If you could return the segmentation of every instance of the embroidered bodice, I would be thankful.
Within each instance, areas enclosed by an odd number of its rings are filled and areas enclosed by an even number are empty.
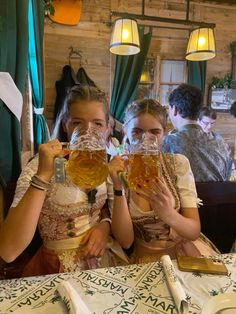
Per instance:
[[[174,155],[168,154],[163,154],[162,167],[162,174],[165,182],[172,194],[172,200],[173,208],[178,211],[182,208],[186,207],[191,208],[197,208],[197,197],[193,175],[187,158],[179,154]],[[167,240],[169,237],[170,227],[166,224],[155,214],[153,210],[147,211],[143,211],[130,197],[129,202],[129,208],[134,227],[135,236],[148,242],[152,240]]]
[[[97,223],[101,218],[101,210],[107,199],[107,188],[105,183],[97,187],[96,200],[94,204],[88,203],[88,195],[77,187],[68,181],[63,185],[54,182],[54,178],[51,181],[51,187],[46,196],[39,219],[38,223],[40,234],[43,240],[58,240],[77,236],[85,232]],[[16,206],[23,196],[28,188],[32,176],[36,173],[38,165],[38,158],[36,157],[24,168],[17,183],[16,191],[12,207]]]

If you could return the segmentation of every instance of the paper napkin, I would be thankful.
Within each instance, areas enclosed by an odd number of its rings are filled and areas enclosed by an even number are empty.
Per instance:
[[[163,265],[163,269],[167,280],[168,286],[175,303],[177,309],[180,314],[185,314],[189,313],[188,309],[189,305],[187,301],[187,297],[185,292],[182,286],[177,277],[174,266],[169,256],[170,255],[165,255],[161,257],[161,260]]]
[[[57,290],[65,304],[69,312],[69,314],[91,314],[91,312],[85,303],[80,296],[78,291],[76,287],[76,283],[73,279],[71,279],[63,281],[58,285]]]

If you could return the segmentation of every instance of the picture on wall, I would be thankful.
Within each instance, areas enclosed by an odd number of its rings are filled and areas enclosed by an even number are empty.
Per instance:
[[[230,108],[233,102],[236,101],[236,89],[214,89],[210,91],[210,107],[218,111],[225,111],[225,112],[229,111]]]

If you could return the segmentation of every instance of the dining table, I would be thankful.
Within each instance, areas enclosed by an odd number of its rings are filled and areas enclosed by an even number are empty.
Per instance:
[[[64,281],[73,279],[77,286],[77,290],[81,298],[87,306],[91,313],[102,314],[108,314],[113,313],[122,314],[126,313],[139,314],[153,314],[162,313],[177,314],[178,311],[176,307],[163,270],[162,262],[158,261],[153,263],[135,264],[126,266],[112,267],[69,273],[63,273],[40,276],[19,278],[0,281],[0,313],[22,313],[26,314],[31,313],[64,314],[69,313],[57,290],[58,285]],[[236,298],[236,253],[230,253],[209,257],[215,260],[223,261],[226,266],[228,271],[228,275],[223,275],[204,273],[194,271],[186,272],[179,270],[176,259],[172,261],[178,279],[186,294],[189,307],[189,313],[194,314],[200,313],[203,306],[208,300],[220,294],[231,293],[235,293]]]

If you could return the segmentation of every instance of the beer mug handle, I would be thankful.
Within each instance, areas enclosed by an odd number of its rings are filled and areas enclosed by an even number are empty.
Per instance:
[[[65,165],[66,159],[63,157],[56,157],[54,161],[54,170],[55,182],[58,183],[65,183],[66,179]]]
[[[124,187],[124,188],[128,188],[129,187],[128,183],[127,172],[122,172],[121,170],[118,174],[119,179]]]

